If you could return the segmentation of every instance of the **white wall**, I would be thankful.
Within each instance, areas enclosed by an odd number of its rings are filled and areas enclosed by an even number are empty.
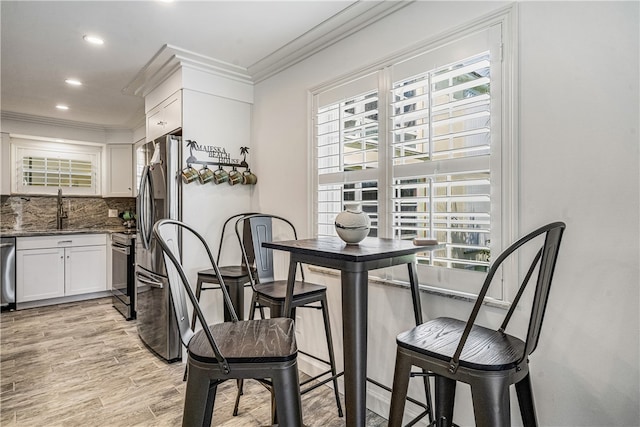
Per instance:
[[[190,153],[186,146],[186,140],[196,140],[198,144],[222,147],[235,159],[241,160],[240,147],[250,145],[251,127],[251,104],[244,102],[212,95],[183,88],[183,166]],[[226,183],[217,185],[212,182],[201,184],[197,181],[183,186],[182,207],[184,221],[192,226],[206,238],[208,242],[217,242],[210,248],[216,257],[223,222],[230,216],[240,212],[250,211],[251,195],[257,186],[247,185],[230,185]],[[185,241],[183,246],[184,250],[184,265],[195,284],[196,272],[207,267],[206,255],[189,249],[192,245]],[[221,300],[219,292],[204,292],[201,301],[203,310],[211,322],[222,321]],[[231,234],[227,233],[220,265],[234,265],[241,257],[235,235],[231,229]],[[204,152],[194,152],[194,156],[199,160],[209,160]],[[255,157],[250,150],[247,161],[251,167]],[[198,170],[202,165],[193,165]],[[245,299],[251,298],[249,293]],[[226,167],[227,172],[232,168]]]
[[[532,377],[541,426],[633,426],[640,422],[639,397],[639,197],[638,109],[639,101],[639,2],[527,2],[519,4],[519,41],[520,183],[520,233],[556,219],[568,223],[539,346],[532,358]],[[507,4],[496,2],[417,2],[256,86],[253,122],[253,158],[260,181],[254,195],[254,208],[290,217],[304,235],[309,232],[309,193],[307,173],[310,162],[307,89],[363,67],[409,46],[471,21]],[[412,325],[409,291],[385,285],[371,284],[369,302],[369,375],[390,385],[395,357],[395,335]],[[444,315],[467,317],[471,304],[423,293],[424,314],[429,318]],[[341,359],[340,282],[334,277],[314,274],[313,280],[328,285],[335,344]],[[299,346],[320,351],[323,347],[319,319],[304,316]],[[459,425],[474,425],[468,389],[458,387],[455,420]],[[386,416],[388,396],[373,388],[367,404]],[[514,397],[512,407],[514,425],[521,425]],[[483,319],[501,311],[493,308]]]

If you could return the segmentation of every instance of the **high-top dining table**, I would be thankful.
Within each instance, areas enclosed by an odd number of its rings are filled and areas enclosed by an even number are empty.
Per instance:
[[[368,295],[368,271],[376,269],[406,264],[408,269],[416,324],[422,324],[422,314],[416,267],[416,253],[442,248],[444,245],[416,246],[411,241],[368,237],[357,245],[348,245],[336,237],[322,237],[317,238],[263,243],[262,247],[289,252],[290,258],[287,292],[283,315],[291,317],[291,301],[298,263],[302,263],[340,270],[341,275],[344,357],[344,370],[346,425],[350,427],[365,426],[366,412],[367,330]]]

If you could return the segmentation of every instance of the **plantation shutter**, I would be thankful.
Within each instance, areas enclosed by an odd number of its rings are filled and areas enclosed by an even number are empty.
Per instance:
[[[349,205],[356,205],[369,215],[372,224],[370,236],[377,236],[378,224],[378,179],[380,135],[379,126],[379,99],[377,86],[378,80],[376,75],[369,75],[323,93],[316,98],[316,161],[318,178],[317,227],[318,235],[336,235],[334,225],[335,217]]]
[[[432,237],[446,244],[446,249],[424,254],[420,262],[447,267],[484,270],[488,267],[490,220],[490,107],[490,64],[488,51],[393,83],[391,106],[393,161],[393,233],[396,238]]]

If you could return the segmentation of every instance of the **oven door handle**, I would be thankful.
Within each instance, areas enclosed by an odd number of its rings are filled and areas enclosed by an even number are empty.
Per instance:
[[[130,253],[130,248],[128,247],[112,246],[112,249],[113,251],[121,253],[125,255],[129,255]]]
[[[151,280],[148,279],[144,276],[138,273],[137,278],[142,284],[161,289],[163,288],[163,283],[159,281]]]

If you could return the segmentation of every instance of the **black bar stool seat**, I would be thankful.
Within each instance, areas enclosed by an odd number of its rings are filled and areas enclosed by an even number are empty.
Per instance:
[[[236,279],[247,278],[247,284],[249,281],[248,279],[249,275],[248,270],[245,266],[241,266],[223,266],[219,268],[221,274],[223,278],[223,280],[227,278]],[[208,269],[197,272],[198,274],[209,280],[217,280],[217,275],[213,269]]]
[[[273,302],[278,302],[284,304],[286,296],[286,290],[287,280],[279,280],[261,285],[258,296],[258,300],[259,305],[262,299],[267,299]],[[326,287],[324,286],[304,281],[296,281],[294,286],[293,299],[299,304],[307,304],[304,301],[304,297],[308,297],[313,301],[317,301],[317,296],[326,292]],[[273,306],[273,304],[269,304],[269,306]]]
[[[229,293],[233,305],[240,318],[244,318],[244,286],[250,282],[250,278],[248,270],[245,266],[224,266],[219,269],[223,281]],[[197,273],[196,292],[195,291],[196,298],[200,301],[202,291],[219,289],[220,283],[216,274],[213,269],[202,270]],[[225,322],[231,319],[228,311],[225,306],[224,313]],[[195,327],[195,313],[192,317],[192,327]],[[208,283],[215,286],[207,286]]]

